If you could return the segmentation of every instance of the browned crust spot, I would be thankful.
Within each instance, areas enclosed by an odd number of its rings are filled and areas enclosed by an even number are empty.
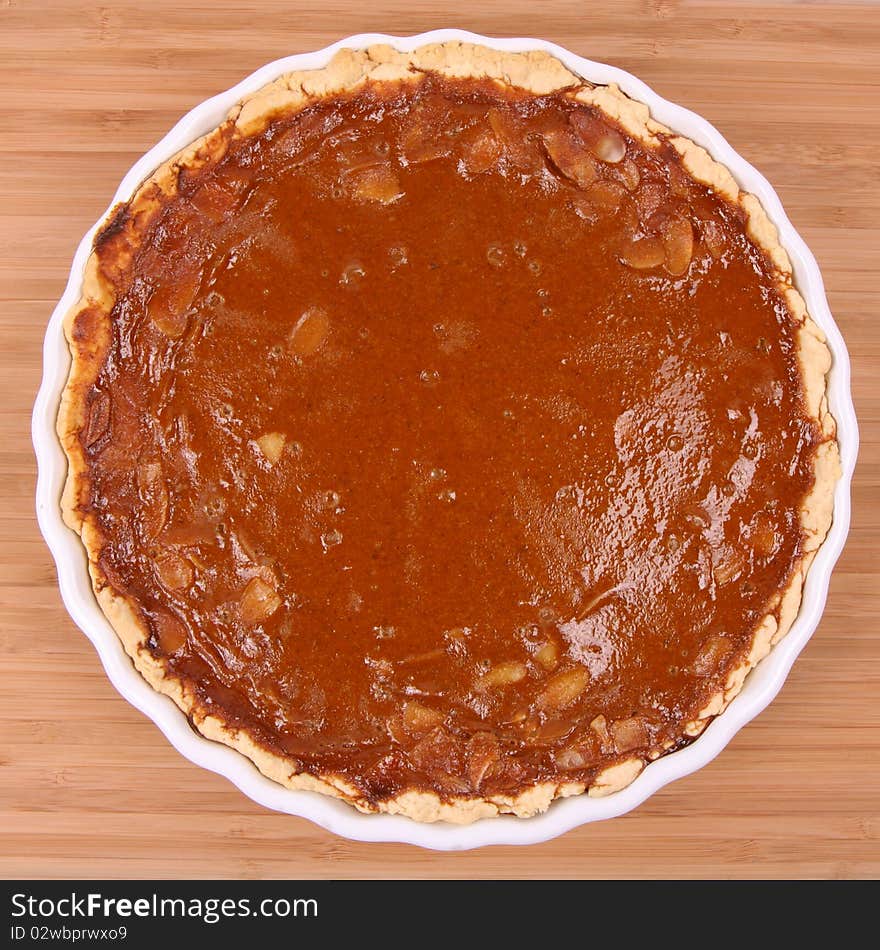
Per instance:
[[[171,698],[204,737],[232,746],[252,761],[264,775],[287,788],[315,791],[341,798],[362,811],[405,815],[417,821],[466,823],[504,813],[525,817],[545,811],[554,799],[588,792],[592,797],[610,794],[633,782],[646,764],[641,757],[625,757],[599,771],[588,788],[582,783],[540,782],[512,796],[442,798],[432,791],[410,790],[384,801],[370,802],[351,784],[338,776],[297,773],[295,762],[262,747],[244,729],[234,729],[202,705],[188,684],[173,676],[146,646],[147,630],[133,601],[111,587],[98,564],[104,542],[94,514],[88,513],[89,478],[81,440],[91,418],[90,394],[111,343],[110,317],[120,281],[145,232],[169,195],[175,194],[181,174],[220,161],[232,140],[261,132],[274,117],[299,111],[320,99],[371,84],[419,82],[428,71],[452,78],[483,78],[541,95],[565,89],[576,100],[600,108],[634,137],[652,147],[664,139],[674,146],[691,175],[743,209],[749,235],[774,264],[779,287],[798,326],[799,355],[806,406],[825,438],[815,455],[815,485],[804,503],[800,519],[807,542],[786,588],[773,599],[744,660],[730,673],[724,687],[683,730],[694,737],[738,695],[747,674],[789,630],[799,611],[804,577],[831,524],[834,486],[840,473],[835,421],[827,408],[826,377],[832,358],[821,331],[807,313],[805,303],[794,285],[791,264],[774,226],[755,196],[742,192],[731,173],[698,145],[654,121],[647,106],[624,95],[616,85],[594,86],[568,71],[561,62],[544,52],[506,53],[467,43],[452,42],[424,46],[405,54],[386,46],[339,51],[325,68],[284,74],[232,108],[224,124],[171,157],[141,184],[130,201],[115,208],[98,235],[84,272],[81,298],[65,317],[64,330],[71,352],[71,367],[58,412],[57,432],[68,459],[68,473],[61,503],[65,523],[80,534],[89,558],[89,568],[97,600],[139,672],[156,691]]]

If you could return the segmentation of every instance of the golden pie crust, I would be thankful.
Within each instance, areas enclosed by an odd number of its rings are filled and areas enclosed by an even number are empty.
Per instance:
[[[286,74],[240,102],[230,113],[226,123],[173,156],[144,181],[108,228],[120,268],[161,206],[161,198],[175,192],[180,168],[197,169],[220,158],[232,140],[261,132],[275,116],[297,112],[323,98],[382,82],[419,82],[427,72],[455,79],[479,78],[541,95],[563,90],[577,101],[597,107],[646,145],[657,145],[660,134],[674,145],[690,175],[743,209],[751,241],[763,249],[775,267],[778,285],[798,326],[797,341],[807,411],[825,438],[815,453],[815,483],[801,509],[802,555],[786,589],[780,591],[756,629],[746,660],[730,672],[725,685],[684,730],[694,737],[736,697],[748,673],[789,630],[799,610],[803,580],[831,524],[834,486],[840,474],[835,422],[828,409],[825,380],[832,360],[822,332],[806,312],[805,302],[794,286],[790,261],[767,214],[754,196],[741,191],[731,173],[692,140],[676,135],[651,117],[648,107],[627,97],[615,85],[595,86],[568,71],[561,62],[544,52],[506,53],[464,42],[427,45],[405,54],[383,45],[359,51],[340,50],[325,68]],[[209,709],[145,647],[147,631],[130,599],[112,587],[98,565],[102,542],[93,514],[86,514],[90,480],[79,435],[88,423],[86,398],[110,345],[114,290],[94,252],[86,265],[81,299],[68,314],[65,325],[72,361],[58,416],[58,433],[70,464],[61,506],[66,523],[80,535],[89,557],[90,572],[98,602],[140,673],[159,692],[172,698],[203,736],[235,748],[250,759],[265,776],[289,788],[316,791],[336,796],[365,812],[383,811],[427,822],[440,820],[463,823],[504,813],[525,817],[544,811],[554,799],[585,793],[595,797],[612,793],[633,782],[647,762],[632,756],[602,770],[588,787],[579,782],[541,782],[513,796],[442,798],[433,791],[409,790],[383,802],[368,802],[357,788],[337,776],[298,773],[287,758],[264,749],[243,729],[234,729]]]

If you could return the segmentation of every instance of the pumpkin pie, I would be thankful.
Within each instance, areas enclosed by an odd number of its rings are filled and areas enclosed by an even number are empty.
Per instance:
[[[237,749],[279,784],[336,795],[363,811],[464,822],[501,813],[532,816],[560,796],[613,793],[633,780],[647,763],[692,741],[738,692],[747,673],[789,629],[798,611],[803,579],[830,525],[839,454],[825,393],[830,354],[793,281],[789,259],[760,203],[702,148],[659,123],[615,86],[594,86],[543,52],[512,54],[448,42],[402,53],[385,46],[338,53],[324,69],[286,74],[239,104],[221,125],[159,167],[101,227],[87,266],[81,300],[65,321],[73,361],[57,425],[70,465],[62,509],[85,545],[97,598],[137,668],[155,689],[173,698],[201,734]]]

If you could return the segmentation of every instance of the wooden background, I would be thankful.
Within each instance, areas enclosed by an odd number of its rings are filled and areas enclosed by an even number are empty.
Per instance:
[[[877,876],[880,872],[880,383],[880,327],[877,267],[880,256],[880,6],[869,3],[578,2],[403,0],[229,3],[215,1],[0,0],[0,638],[0,876],[305,877]],[[665,789],[628,817],[582,828],[544,845],[441,855],[402,845],[357,844],[334,837],[303,820],[266,812],[225,781],[188,763],[108,684],[94,650],[61,607],[52,563],[32,516],[35,469],[29,438],[29,415],[40,376],[40,348],[46,321],[63,288],[79,237],[103,211],[123,173],[187,110],[273,58],[322,46],[345,35],[372,30],[406,34],[453,25],[489,34],[543,36],[590,58],[612,62],[638,75],[663,95],[706,115],[775,184],[792,219],[823,266],[830,303],[850,347],[862,439],[850,540],[834,576],[825,617],[776,702],[704,770]]]

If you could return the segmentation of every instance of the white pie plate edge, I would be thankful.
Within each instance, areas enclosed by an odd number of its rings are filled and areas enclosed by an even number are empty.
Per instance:
[[[776,193],[764,177],[736,153],[715,128],[699,116],[658,96],[641,81],[621,69],[584,59],[550,42],[527,38],[497,39],[450,28],[406,37],[367,33],[349,37],[321,50],[287,57],[263,66],[234,87],[198,105],[132,167],[119,186],[107,212],[84,237],[75,254],[67,287],[50,318],[44,344],[44,374],[32,416],[32,436],[38,463],[36,503],[39,526],[55,560],[61,594],[70,615],[95,646],[109,679],[125,699],[155,722],[175,748],[194,763],[229,778],[246,796],[269,809],[304,817],[338,835],[360,841],[403,842],[438,850],[463,850],[489,845],[523,845],[546,841],[582,824],[618,816],[630,811],[667,783],[692,773],[712,760],[741,728],[761,712],[778,693],[792,665],[818,625],[825,603],[831,572],[845,542],[850,522],[850,484],[858,450],[858,429],[850,392],[850,364],[846,347],[829,309],[817,262],[788,219]],[[127,200],[154,169],[193,140],[220,124],[236,102],[287,71],[323,67],[337,50],[386,43],[405,51],[430,42],[467,41],[506,51],[544,50],[556,56],[573,72],[597,84],[617,83],[626,94],[647,104],[656,119],[705,147],[714,157],[729,168],[743,189],[756,195],[779,230],[781,242],[791,255],[796,281],[811,315],[826,335],[833,356],[828,395],[830,409],[837,420],[843,475],[835,490],[833,525],[809,572],[798,617],[788,634],[747,678],[741,693],[692,745],[651,763],[630,786],[606,798],[577,797],[555,802],[546,813],[525,820],[509,816],[481,820],[471,825],[421,824],[401,816],[365,815],[340,801],[311,792],[289,790],[263,777],[243,754],[199,736],[171,700],[155,692],[136,671],[94,598],[82,542],[61,520],[60,499],[68,465],[55,432],[55,420],[70,362],[62,327],[64,314],[79,299],[84,268],[95,233],[116,203]]]

